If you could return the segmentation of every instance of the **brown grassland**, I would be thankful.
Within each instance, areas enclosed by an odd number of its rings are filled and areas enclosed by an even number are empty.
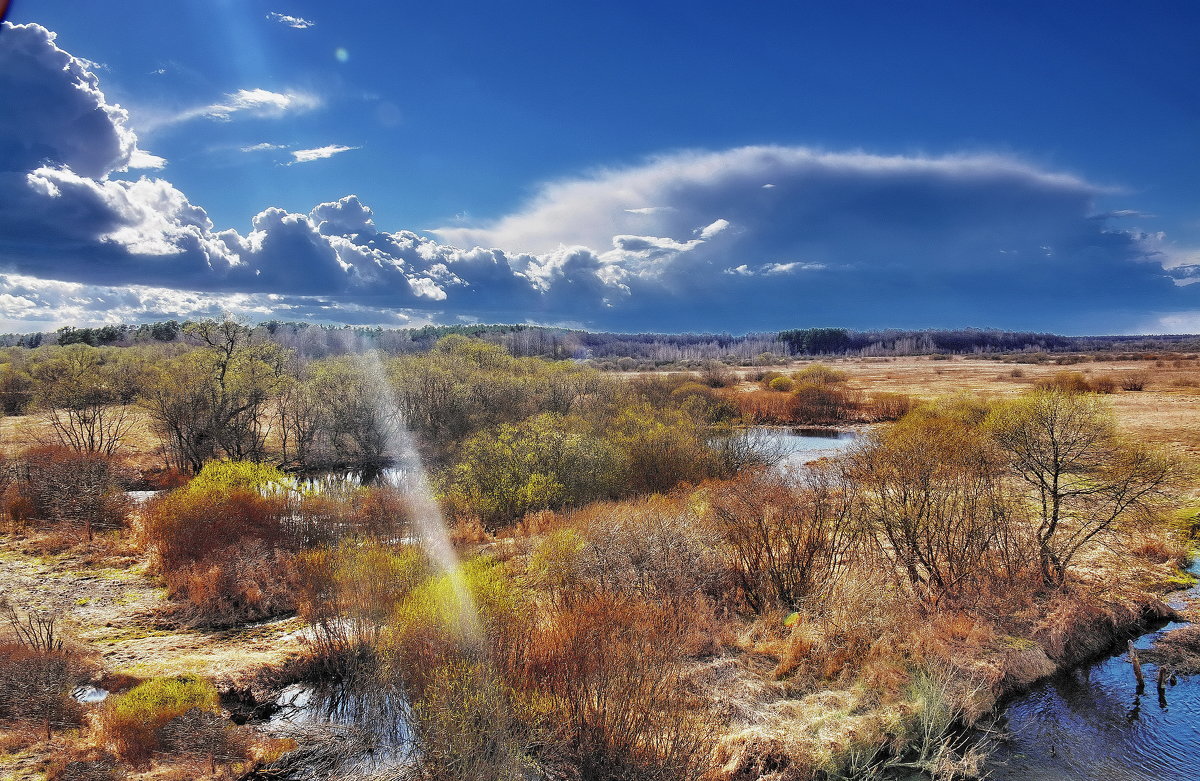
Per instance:
[[[952,739],[955,728],[984,718],[1000,698],[1055,670],[1095,656],[1138,625],[1170,612],[1160,597],[1181,584],[1178,567],[1191,551],[1190,527],[1200,496],[1192,481],[1176,489],[1170,522],[1146,526],[1119,545],[1083,549],[1064,581],[1052,588],[1019,577],[954,586],[953,555],[942,573],[948,584],[935,595],[928,576],[906,583],[898,555],[905,537],[847,575],[831,571],[847,560],[833,531],[784,541],[794,565],[785,579],[759,562],[730,567],[712,562],[716,547],[757,555],[731,518],[758,517],[746,503],[836,503],[837,491],[820,485],[786,488],[699,476],[697,483],[651,499],[635,497],[531,513],[519,524],[487,530],[462,522],[455,535],[461,557],[505,573],[514,595],[480,573],[481,608],[498,638],[489,670],[475,671],[476,656],[463,651],[458,663],[500,702],[470,707],[536,712],[501,738],[484,740],[501,768],[514,750],[504,740],[563,747],[542,757],[545,778],[771,781],[867,777],[886,759],[944,779],[969,774],[983,758]],[[312,578],[292,609],[226,628],[183,618],[168,588],[180,590],[126,531],[98,531],[93,540],[33,522],[0,535],[0,594],[23,609],[54,615],[82,668],[76,679],[126,694],[147,680],[195,680],[261,702],[339,642],[307,627],[338,629],[349,616],[370,629],[382,659],[417,659],[454,644],[436,632],[420,635],[422,586],[398,559],[383,558],[406,597],[364,595],[336,579],[362,562],[329,563],[344,553],[298,555],[299,573]],[[1067,372],[1079,372],[1111,409],[1121,435],[1172,454],[1193,469],[1200,466],[1200,361],[1178,356],[1157,360],[1032,364],[959,357],[940,361],[926,356],[822,360],[845,375],[844,390],[860,399],[965,400],[972,403],[1012,399]],[[87,704],[45,736],[36,719],[0,723],[0,777],[17,781],[81,778],[169,779],[235,777],[254,766],[267,766],[292,745],[247,731],[230,762],[216,762],[217,751],[171,755],[169,735],[153,732],[142,759],[114,764],[115,708]],[[445,719],[457,706],[436,664],[426,678],[398,677],[419,701],[413,718],[461,741],[423,744],[428,756],[480,751],[480,735]],[[150,474],[167,466],[145,411],[136,408],[121,457],[133,471]],[[0,446],[12,457],[47,439],[50,430],[36,414],[0,418]],[[740,382],[704,394],[718,399],[760,394],[767,404],[782,396],[739,368]],[[188,692],[173,719],[194,715],[196,735],[226,735],[205,730],[203,695]],[[751,585],[735,579],[755,567],[769,573]],[[663,717],[649,726],[635,722],[633,708]],[[614,670],[610,660],[623,654],[641,664]],[[794,374],[808,363],[753,370]],[[1140,375],[1144,390],[1122,390],[1123,381]],[[813,519],[797,516],[795,528],[812,529]],[[441,777],[470,779],[475,767]],[[896,554],[895,573],[881,566]],[[865,426],[850,417],[834,425]],[[553,773],[560,764],[576,775]]]

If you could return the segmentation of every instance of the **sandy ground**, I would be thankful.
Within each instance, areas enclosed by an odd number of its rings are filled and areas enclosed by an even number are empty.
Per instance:
[[[57,616],[65,634],[96,655],[104,676],[98,685],[128,687],[135,679],[196,673],[212,680],[221,688],[242,684],[264,666],[280,664],[300,652],[302,622],[296,617],[224,631],[181,628],[163,622],[159,616],[167,603],[165,592],[146,571],[145,561],[119,551],[120,542],[106,541],[65,547],[54,537],[0,535],[0,594],[21,608],[48,611]],[[53,740],[46,743],[35,729],[15,726],[11,733],[0,727],[0,779],[7,781],[43,781],[47,764],[62,754],[78,749],[76,730],[57,731]],[[169,769],[156,766],[137,774],[137,779],[155,779]]]

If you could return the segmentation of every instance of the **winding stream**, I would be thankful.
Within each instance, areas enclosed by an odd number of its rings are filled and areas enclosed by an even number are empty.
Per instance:
[[[999,781],[1195,781],[1200,778],[1200,678],[1179,676],[1177,686],[1167,686],[1161,699],[1154,684],[1156,665],[1142,661],[1147,683],[1145,692],[1139,696],[1127,653],[1120,653],[1096,663],[1059,674],[1039,684],[1007,705],[999,723],[1008,736],[997,747],[986,767],[989,778]],[[1135,648],[1148,649],[1160,635],[1180,625],[1172,623],[1136,639]],[[1200,585],[1175,595],[1171,606],[1182,607],[1184,597],[1200,597]],[[1200,563],[1193,563],[1190,572],[1200,575]]]

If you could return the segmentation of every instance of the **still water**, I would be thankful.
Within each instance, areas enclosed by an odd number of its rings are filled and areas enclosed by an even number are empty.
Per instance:
[[[760,443],[767,452],[780,454],[779,468],[787,469],[794,468],[819,459],[834,457],[842,453],[855,442],[857,436],[856,432],[817,428],[788,428],[758,427],[750,430],[756,443]]]
[[[759,426],[739,430],[739,434],[748,437],[752,446],[772,456],[779,455],[779,468],[791,469],[819,459],[837,456],[854,443],[858,435],[852,431],[807,427],[788,428]],[[298,482],[308,490],[332,492],[349,486],[368,485],[403,485],[412,476],[402,465],[376,468],[352,468],[318,471],[299,476]]]

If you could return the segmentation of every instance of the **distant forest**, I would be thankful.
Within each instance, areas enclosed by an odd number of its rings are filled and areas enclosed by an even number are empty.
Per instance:
[[[1200,351],[1200,335],[1076,336],[980,329],[934,330],[878,330],[858,331],[841,328],[812,328],[745,334],[680,334],[595,332],[528,325],[476,325],[432,326],[404,329],[266,321],[253,328],[259,337],[293,350],[301,357],[320,358],[373,348],[394,356],[428,351],[438,339],[453,333],[503,346],[514,356],[586,361],[602,369],[630,370],[669,366],[688,367],[711,360],[740,365],[768,365],[796,357],[939,355],[993,355],[1021,353]],[[123,346],[184,340],[184,322],[166,321],[139,325],[109,325],[93,328],[64,327],[52,332],[0,335],[0,347],[28,347],[82,343],[94,346]]]

